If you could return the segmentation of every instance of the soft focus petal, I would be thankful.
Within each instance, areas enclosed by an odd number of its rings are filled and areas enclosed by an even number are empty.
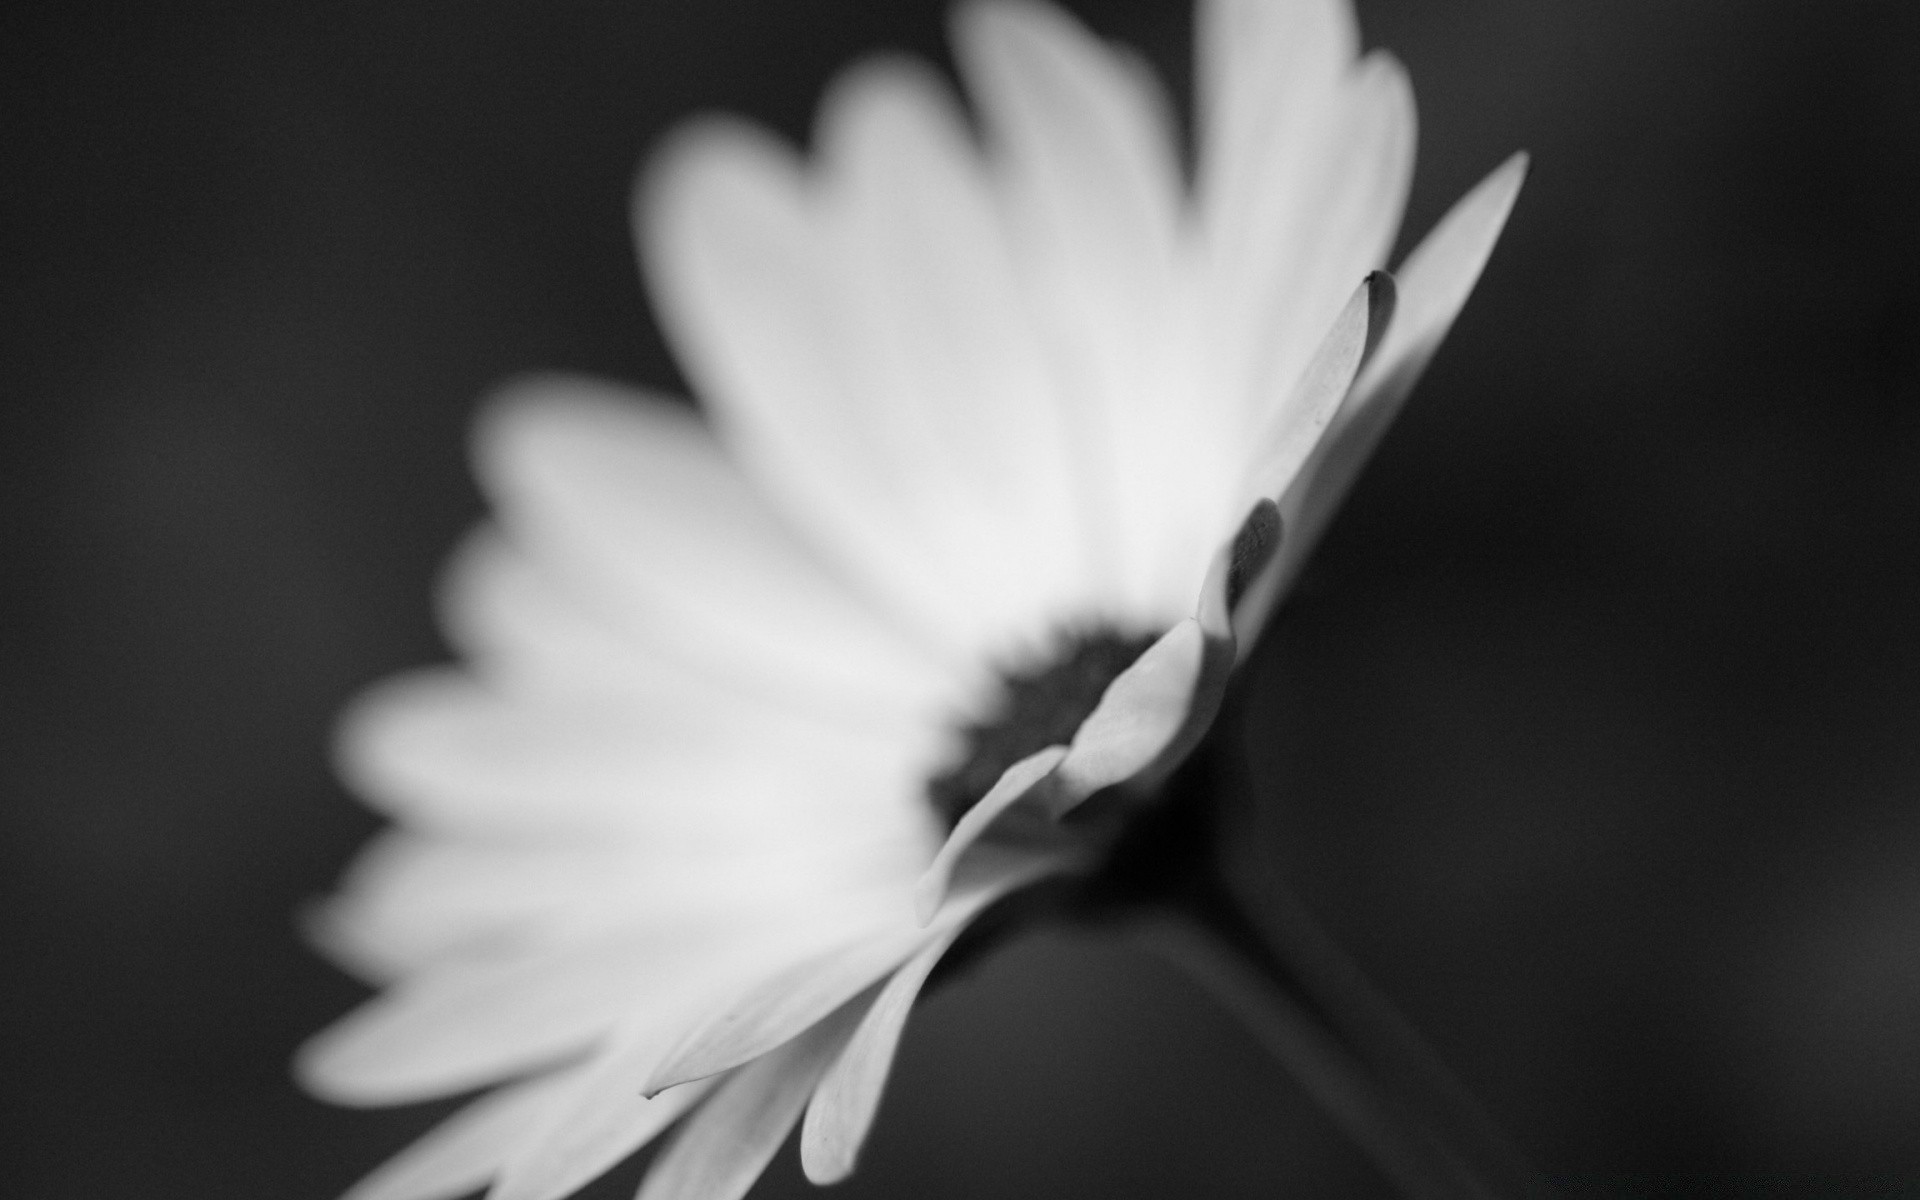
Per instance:
[[[923,703],[953,686],[938,662],[894,631],[815,560],[723,456],[702,420],[684,407],[579,378],[543,377],[505,389],[488,407],[475,436],[478,472],[508,527],[524,535],[579,588],[597,597],[612,620],[654,626],[670,645],[694,643],[750,682],[780,681],[811,704],[843,691],[859,698],[877,690],[897,703]]]
[[[903,486],[886,500],[915,513],[916,540],[911,549],[946,576],[951,598],[941,616],[958,627],[977,625],[976,647],[989,653],[1029,633],[1036,614],[1080,606],[1096,590],[1086,564],[1087,531],[1094,516],[1083,503],[1069,428],[1021,288],[1000,213],[963,120],[945,86],[924,66],[895,59],[848,71],[824,100],[818,122],[820,195],[839,248],[848,320],[861,331],[863,363],[876,393],[871,418],[888,426],[905,461],[896,467]]]
[[[1209,271],[1227,276],[1205,290],[1210,302],[1204,325],[1215,339],[1213,360],[1215,385],[1243,406],[1218,426],[1230,438],[1250,422],[1256,430],[1278,397],[1289,395],[1327,327],[1361,277],[1383,265],[1399,225],[1411,181],[1415,136],[1413,98],[1404,70],[1391,57],[1377,52],[1351,68],[1297,170],[1262,178],[1255,206],[1269,224],[1260,231],[1272,240],[1270,247],[1222,239],[1209,258]]]
[[[678,921],[671,912],[650,914],[619,934],[500,959],[454,960],[411,975],[311,1039],[299,1052],[295,1069],[307,1088],[335,1102],[362,1105],[399,1103],[467,1090],[586,1051],[621,1022],[654,1021],[678,1029],[719,998],[785,965],[807,959],[871,926],[880,906],[874,897],[850,896],[837,904],[770,911],[754,922],[724,921],[709,925]]]
[[[1239,237],[1251,241],[1250,228],[1264,217],[1254,209],[1260,190],[1252,181],[1264,172],[1276,178],[1296,176],[1345,69],[1358,53],[1359,32],[1347,0],[1201,0],[1197,7],[1195,38],[1196,130],[1199,142],[1197,192],[1208,223],[1217,226],[1223,244]]]
[[[1172,401],[1169,332],[1179,330],[1180,183],[1168,106],[1152,77],[1124,52],[1103,43],[1061,10],[1039,4],[987,2],[958,7],[953,23],[955,55],[979,107],[1035,319],[1047,335],[1056,390],[1073,429],[1077,476],[1094,515],[1086,532],[1107,594],[1096,600],[1143,624],[1161,615],[1150,604],[1155,565],[1144,552],[1150,540],[1126,534],[1166,517],[1157,457],[1187,436],[1195,415]]]
[[[925,72],[887,65],[858,72],[840,84],[821,113],[823,160],[818,179],[804,177],[788,151],[763,135],[716,122],[682,134],[653,165],[637,214],[661,318],[733,449],[806,534],[844,570],[930,635],[972,655],[1003,640],[1046,601],[1087,594],[1080,517],[1062,423],[1012,277],[1009,252],[951,102]],[[1006,538],[1008,516],[1024,512],[1020,538]]]
[[[1317,192],[1340,185],[1330,176],[1337,164],[1331,130],[1345,123],[1353,107],[1349,77],[1359,44],[1350,6],[1338,0],[1207,0],[1196,15],[1196,133],[1199,144],[1195,197],[1206,277],[1204,287],[1208,361],[1196,361],[1193,368],[1208,372],[1233,412],[1244,415],[1257,399],[1251,391],[1256,354],[1303,363],[1311,347],[1276,345],[1289,328],[1273,329],[1275,302],[1297,283],[1303,257],[1312,253],[1326,222],[1344,217],[1316,209]],[[1355,263],[1345,285],[1322,310],[1282,313],[1283,323],[1316,322],[1296,337],[1316,338],[1356,278],[1377,263]],[[1310,297],[1289,297],[1288,310],[1299,310]]]
[[[698,854],[654,839],[595,838],[581,843],[523,846],[497,841],[459,841],[395,831],[383,835],[361,853],[337,896],[309,912],[306,925],[323,950],[367,978],[382,982],[450,960],[534,952],[540,947],[603,938],[657,913],[689,925],[754,924],[766,913],[828,902],[833,896],[878,894],[919,870],[927,855],[919,836],[890,847],[857,835],[822,844],[801,840],[710,847]]]
[[[370,803],[421,827],[457,834],[580,840],[587,836],[640,835],[673,850],[765,844],[787,836],[823,843],[864,829],[880,840],[926,828],[927,815],[899,796],[914,783],[914,742],[888,743],[848,724],[817,721],[799,713],[691,690],[654,695],[518,698],[500,693],[454,670],[440,668],[398,676],[361,695],[342,719],[337,757],[342,776]]]
[[[500,1167],[580,1082],[581,1068],[549,1073],[524,1082],[507,1085],[465,1106],[352,1187],[340,1200],[453,1200],[481,1189],[495,1176]]]
[[[892,975],[861,1018],[849,1041],[820,1081],[809,1104],[802,1129],[801,1154],[803,1167],[811,1182],[825,1184],[841,1181],[851,1173],[874,1116],[909,1012],[932,970],[959,934],[957,929],[923,948]]]

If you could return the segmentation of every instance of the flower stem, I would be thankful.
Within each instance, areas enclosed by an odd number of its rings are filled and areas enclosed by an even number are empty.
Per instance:
[[[1242,892],[1253,891],[1252,902],[1239,907],[1269,954],[1285,963],[1301,988],[1368,1069],[1429,1128],[1472,1165],[1500,1196],[1536,1198],[1552,1195],[1550,1189],[1500,1127],[1389,1000],[1373,986],[1350,956],[1324,931],[1284,882],[1269,868],[1230,872]]]
[[[1188,974],[1244,1026],[1403,1194],[1415,1200],[1495,1200],[1499,1195],[1464,1162],[1418,1123],[1328,1027],[1324,1015],[1303,1001],[1283,972],[1276,972],[1244,929],[1234,930],[1214,917],[1174,910],[1144,920],[1135,928],[1148,947]]]

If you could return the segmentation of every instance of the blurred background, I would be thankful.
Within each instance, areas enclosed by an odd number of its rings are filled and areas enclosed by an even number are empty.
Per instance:
[[[1920,5],[1762,0],[1362,0],[1364,37],[1401,55],[1419,91],[1422,133],[1410,236],[1515,147],[1534,152],[1534,175],[1474,300],[1256,659],[1244,730],[1273,810],[1273,861],[1531,1154],[1575,1195],[1920,1195],[1920,377]],[[943,6],[930,0],[142,5],[81,0],[9,10],[4,29],[4,361],[0,368],[0,953],[0,1176],[10,1197],[326,1199],[443,1111],[346,1112],[301,1097],[285,1070],[292,1047],[364,994],[297,943],[290,918],[377,825],[328,775],[330,715],[364,682],[444,655],[427,603],[440,558],[481,509],[463,458],[475,398],[507,373],[550,366],[678,387],[635,280],[625,217],[630,174],[663,129],[695,111],[724,106],[798,135],[835,68],[882,46],[940,56]],[[1363,1160],[1205,997],[1152,961],[1082,934],[1024,940],[920,1010],[851,1197],[1388,1196]],[[1143,47],[1185,103],[1190,15],[1180,0],[1072,5],[1101,31]],[[806,1195],[790,1149],[757,1195]],[[591,1194],[629,1195],[632,1162]]]

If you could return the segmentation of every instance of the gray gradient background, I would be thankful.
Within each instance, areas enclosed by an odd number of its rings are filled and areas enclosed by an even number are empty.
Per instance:
[[[1275,810],[1274,860],[1544,1166],[1578,1195],[1920,1195],[1920,395],[1916,391],[1916,218],[1920,218],[1920,5],[1686,0],[1363,3],[1367,42],[1394,47],[1415,78],[1423,129],[1411,231],[1517,146],[1534,151],[1535,173],[1476,298],[1262,650],[1247,732]],[[351,1113],[301,1098],[284,1072],[292,1046],[362,993],[295,943],[289,918],[374,826],[326,773],[328,717],[364,681],[442,656],[426,601],[438,560],[480,509],[462,459],[474,399],[506,373],[552,366],[675,385],[634,276],[624,214],[631,170],[663,128],[699,108],[729,107],[797,133],[834,67],[880,45],[939,52],[940,6],[898,2],[132,5],[83,1],[0,17],[5,362],[0,362],[0,962],[0,1191],[11,1197],[325,1199],[440,1111]],[[1376,1196],[1385,1186],[1232,1025],[1159,966],[1087,938],[1043,935],[1013,948],[918,1015],[852,1197]],[[1079,9],[1187,82],[1185,5],[1139,1]],[[806,1195],[789,1152],[758,1194]],[[634,1163],[593,1195],[628,1194]]]

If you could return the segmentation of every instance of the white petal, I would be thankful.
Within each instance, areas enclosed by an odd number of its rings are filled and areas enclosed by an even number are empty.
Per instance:
[[[701,1081],[646,1099],[638,1089],[660,1048],[658,1037],[643,1034],[597,1059],[578,1085],[548,1114],[537,1135],[509,1160],[486,1200],[560,1200],[596,1178],[660,1133],[711,1091],[711,1085]]]
[[[675,920],[694,925],[756,921],[763,912],[819,903],[848,892],[880,893],[921,869],[928,844],[918,836],[888,848],[862,836],[839,839],[825,846],[779,838],[774,844],[729,846],[698,854],[618,839],[528,847],[504,842],[467,842],[389,831],[361,853],[336,896],[308,915],[309,932],[326,952],[365,977],[383,982],[451,958],[529,952],[536,946],[607,937],[642,920]]]
[[[1247,494],[1252,498],[1278,499],[1285,491],[1346,398],[1362,363],[1374,323],[1372,314],[1380,307],[1391,308],[1394,286],[1390,277],[1379,274],[1367,277],[1354,289],[1299,378],[1289,399],[1275,408],[1253,445],[1254,453]]]
[[[413,823],[458,833],[578,839],[588,833],[638,835],[679,848],[728,847],[790,837],[822,842],[863,829],[884,839],[925,822],[925,813],[899,799],[916,781],[917,764],[931,749],[876,740],[863,731],[713,694],[519,698],[502,695],[450,668],[400,675],[364,693],[342,717],[337,758],[342,777],[370,802]]]
[[[1398,388],[1403,395],[1445,336],[1473,288],[1505,224],[1527,174],[1529,159],[1524,151],[1511,156],[1457,202],[1396,271],[1400,292],[1396,318],[1359,385],[1362,396]]]
[[[1046,796],[1057,818],[1099,790],[1129,780],[1164,758],[1183,734],[1210,721],[1218,699],[1200,686],[1218,672],[1209,671],[1209,640],[1191,617],[1167,632],[1111,683],[1094,710],[1076,732],[1068,753],[1053,775],[1057,786]]]
[[[869,419],[890,429],[887,442],[904,460],[893,467],[902,485],[888,499],[911,512],[921,536],[910,549],[947,576],[951,602],[983,630],[974,643],[990,650],[1029,632],[1035,615],[1078,603],[1093,590],[1083,559],[1088,524],[1074,477],[1079,466],[992,194],[954,101],[932,71],[909,61],[884,61],[853,70],[836,83],[819,115],[821,194],[839,253],[848,320],[861,331],[855,365],[876,389]]]
[[[296,1071],[306,1088],[334,1102],[361,1105],[400,1103],[464,1090],[584,1052],[622,1021],[656,1020],[677,1025],[748,983],[846,940],[855,930],[870,926],[878,898],[852,895],[843,905],[768,912],[749,925],[727,921],[716,928],[674,920],[670,912],[655,926],[503,960],[452,961],[405,979],[309,1040],[296,1059]],[[898,888],[893,905],[906,908],[905,888]]]
[[[803,179],[793,154],[767,136],[738,125],[713,123],[682,133],[656,160],[635,206],[657,310],[729,445],[824,554],[925,632],[972,656],[1031,598],[998,558],[1039,568],[1041,589],[1074,576],[1075,540],[1063,537],[1071,484],[1064,478],[1060,429],[1034,379],[1036,354],[1003,281],[1006,248],[985,242],[976,165],[958,161],[944,99],[904,71],[870,69],[839,87],[822,118],[822,138],[838,156],[818,182]],[[996,461],[1015,471],[1014,492],[1040,505],[1032,536],[1006,546],[988,536],[986,505],[1012,502],[961,484]],[[1006,395],[972,396],[940,420],[979,423],[951,448],[940,443],[952,430],[926,423],[924,407],[959,382],[1005,387]],[[902,193],[864,167],[888,168],[904,140],[915,168],[938,169],[943,182]],[[914,282],[914,306],[889,314],[884,289],[899,284],[909,266],[936,274]],[[942,340],[926,341],[940,312],[965,311],[970,319]],[[909,240],[926,242],[910,263],[881,261]],[[976,452],[982,438],[999,442],[991,458]],[[935,200],[959,211],[926,211]]]
[[[1356,56],[1360,38],[1348,0],[1202,0],[1196,16],[1195,61],[1200,173],[1196,188],[1210,220],[1234,228],[1258,218],[1251,211],[1257,192],[1250,179],[1269,164],[1293,174],[1343,71]]]
[[[953,872],[961,857],[1009,807],[1023,799],[1068,754],[1067,746],[1051,746],[1032,754],[1009,767],[986,795],[965,812],[915,886],[916,915],[923,926],[930,922],[947,896]]]
[[[1351,396],[1280,504],[1287,531],[1277,572],[1280,591],[1289,586],[1362,467],[1390,423],[1470,293],[1506,221],[1526,173],[1527,157],[1517,153],[1463,197],[1410,255],[1397,275],[1399,298],[1396,313],[1379,348],[1357,382]]]
[[[821,1185],[837,1182],[850,1175],[875,1114],[910,1010],[931,972],[958,935],[958,929],[928,945],[899,968],[881,989],[843,1049],[821,1079],[808,1106],[802,1130],[801,1155],[804,1170],[811,1181]]]
[[[562,1103],[582,1077],[577,1068],[547,1074],[502,1088],[465,1106],[352,1187],[340,1200],[453,1200],[484,1187],[532,1130],[538,1129],[558,1103]]]
[[[1244,581],[1240,599],[1231,616],[1233,640],[1241,657],[1250,652],[1281,592],[1281,581],[1290,529],[1285,529],[1285,499],[1304,465],[1328,435],[1327,431],[1348,398],[1370,342],[1378,336],[1379,321],[1386,319],[1394,307],[1396,291],[1392,278],[1376,272],[1356,289],[1300,379],[1295,395],[1275,413],[1275,422],[1262,437],[1248,487],[1253,497],[1279,502],[1283,535],[1280,546],[1258,574]]]
[[[437,593],[441,625],[456,649],[484,675],[523,692],[598,692],[657,689],[656,675],[673,673],[673,664],[643,640],[627,636],[570,593],[553,571],[542,569],[531,556],[511,544],[502,531],[488,524],[469,533],[444,568]]]
[[[931,942],[972,919],[993,900],[1059,866],[1057,857],[981,846],[970,855],[944,906],[923,929],[908,906],[889,914],[864,933],[827,952],[768,977],[692,1029],[664,1059],[646,1085],[649,1092],[721,1072],[759,1056],[819,1020]]]
[[[1360,278],[1383,264],[1404,207],[1411,175],[1414,140],[1413,100],[1404,72],[1391,58],[1377,54],[1364,61],[1339,88],[1302,160],[1255,181],[1262,224],[1239,232],[1206,226],[1204,233],[1219,237],[1211,246],[1206,328],[1213,332],[1213,361],[1199,365],[1232,403],[1220,425],[1230,439],[1261,423],[1274,404],[1289,394],[1327,326]]]
[[[474,436],[479,472],[507,524],[605,602],[614,620],[664,625],[670,643],[684,640],[726,660],[743,679],[791,676],[794,696],[884,691],[899,701],[924,703],[952,688],[952,675],[881,620],[803,549],[800,541],[747,486],[698,417],[683,407],[588,380],[552,377],[522,381],[494,398]]]
[[[637,1200],[737,1200],[750,1189],[800,1116],[819,1079],[844,1046],[864,1005],[854,1002],[728,1076],[708,1102],[703,1104],[652,1166],[639,1191]]]
[[[1126,596],[1152,568],[1139,562],[1141,539],[1122,536],[1143,520],[1156,520],[1156,497],[1141,487],[1140,455],[1162,445],[1179,406],[1159,381],[1167,371],[1179,259],[1180,182],[1167,106],[1153,79],[1128,55],[1098,41],[1069,16],[1051,7],[1022,3],[974,3],[955,10],[954,51],[982,114],[1021,269],[1053,358],[1054,382],[1072,425],[1084,500],[1098,517],[1086,530],[1105,586],[1127,617],[1157,617]]]

